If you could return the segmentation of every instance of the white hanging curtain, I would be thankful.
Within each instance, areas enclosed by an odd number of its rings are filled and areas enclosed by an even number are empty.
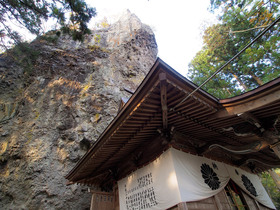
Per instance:
[[[143,168],[139,169],[123,179],[118,182],[119,196],[120,208],[121,210],[125,209],[130,210],[150,209],[159,210],[166,209],[175,205],[181,202],[180,195],[173,162],[172,159],[172,150],[169,150],[164,153],[158,158],[154,161]]]
[[[229,175],[226,168],[224,164],[219,162],[210,160],[203,157],[196,156],[171,148],[173,161],[176,173],[182,202],[198,201],[212,196],[219,193],[227,184],[230,179]]]
[[[119,192],[120,209],[132,209],[136,210],[145,209],[152,209],[156,210],[169,208],[181,202],[187,202],[196,201],[208,198],[220,192],[227,184],[230,179],[231,179],[246,192],[264,205],[275,210],[275,207],[267,194],[258,177],[241,169],[233,167],[223,163],[198,156],[193,155],[171,148],[154,161],[146,166],[132,173],[128,176],[118,182]]]
[[[229,175],[230,173],[230,178],[244,191],[250,196],[262,204],[268,207],[276,209],[275,208],[275,207],[267,193],[261,182],[259,177],[257,175],[249,173],[241,169],[228,165],[226,165]]]

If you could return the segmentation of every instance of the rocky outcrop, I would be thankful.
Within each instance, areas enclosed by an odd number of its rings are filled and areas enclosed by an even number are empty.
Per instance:
[[[74,41],[67,35],[57,36],[55,32],[51,32],[44,36],[33,41],[30,45],[38,53],[32,62],[33,69],[28,71],[16,63],[10,55],[4,54],[0,56],[0,186],[0,209],[88,209],[90,204],[90,194],[86,192],[88,187],[73,185],[67,186],[64,177],[98,137],[117,113],[121,97],[130,97],[130,94],[123,89],[135,90],[155,61],[157,52],[157,47],[153,33],[149,27],[141,23],[139,19],[128,11],[115,23],[108,27],[92,31],[91,35],[86,36],[83,42]]]

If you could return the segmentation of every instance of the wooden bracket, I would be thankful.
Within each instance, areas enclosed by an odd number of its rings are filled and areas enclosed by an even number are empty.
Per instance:
[[[201,147],[197,148],[197,152],[199,156],[202,156],[211,150],[209,148],[212,143],[210,143],[212,142],[208,143]]]

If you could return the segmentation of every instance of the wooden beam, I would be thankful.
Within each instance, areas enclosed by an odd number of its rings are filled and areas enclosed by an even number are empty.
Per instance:
[[[172,137],[171,143],[175,148],[179,147],[181,149],[188,149],[190,153],[191,152],[192,152],[196,154],[198,153],[197,149],[199,146],[200,145],[204,143],[204,142],[192,136],[184,134],[180,132],[175,129],[173,132]]]
[[[188,114],[180,112],[181,111],[175,110],[176,114],[188,120],[193,122],[198,125],[205,128],[222,136],[222,137],[226,137],[226,138],[234,141],[239,143],[243,143],[239,139],[226,133],[222,129],[214,127],[210,124],[203,122],[204,121],[195,117],[189,116]]]
[[[230,105],[228,104],[223,104],[224,108],[224,109],[221,110],[212,115],[211,118],[220,118],[227,117],[240,114],[251,111],[258,108],[265,106],[278,100],[280,100],[280,90],[277,90],[273,92],[258,98],[251,100]]]
[[[260,159],[257,157],[250,158],[249,156],[242,156],[244,157],[240,160],[235,162],[234,164],[240,167],[241,166],[245,165],[251,162],[256,162],[254,163],[262,164],[267,167],[274,168],[279,168],[280,166],[280,161],[269,161],[264,159]]]
[[[209,146],[209,150],[211,150],[217,148],[223,149],[225,151],[235,154],[248,154],[257,152],[269,146],[267,142],[265,141],[256,141],[248,144],[236,146],[225,146],[218,144],[213,144]]]
[[[204,155],[209,152],[215,149],[219,149],[224,152],[230,154],[230,156],[238,158],[236,157],[239,157],[241,155],[258,152],[259,151],[269,146],[268,145],[265,141],[258,141],[248,144],[244,145],[244,144],[238,146],[234,146],[229,144],[228,143],[225,147],[224,142],[220,142],[216,140],[217,141],[211,141],[204,145],[204,146],[197,148],[197,151],[198,155]]]
[[[166,77],[166,73],[161,73],[159,74],[160,86],[161,103],[162,111],[162,118],[163,128],[164,130],[167,129],[168,125],[168,121],[167,116],[168,115],[167,110],[167,86]]]
[[[250,112],[246,112],[239,115],[239,117],[240,117],[244,120],[255,126],[262,132],[264,132],[264,128],[262,128],[262,124],[258,118],[251,113]]]
[[[278,141],[278,142],[272,145],[270,145],[270,147],[278,157],[280,160],[280,141]]]
[[[161,143],[161,137],[160,135],[156,135],[150,139],[150,141],[143,142],[143,143],[139,145],[133,150],[129,152],[129,154],[120,159],[116,165],[116,167],[119,167],[119,177],[121,178],[126,176],[133,171],[134,171],[139,168],[148,164],[157,158],[162,152],[167,147]],[[140,153],[141,151],[141,153],[138,160],[136,166],[134,161],[133,160],[135,154],[139,154]]]

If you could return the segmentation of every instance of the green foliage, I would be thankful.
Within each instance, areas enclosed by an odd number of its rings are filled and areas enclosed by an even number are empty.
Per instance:
[[[270,174],[266,172],[264,172],[260,175],[262,183],[272,200],[274,204],[276,207],[276,209],[280,209],[280,192],[275,183]],[[278,169],[278,174],[280,173],[280,169]],[[277,173],[277,170],[276,171]]]
[[[96,45],[88,45],[90,46],[86,47],[92,51],[100,50],[100,46]]]
[[[95,8],[88,7],[84,0],[66,0],[62,1],[56,0],[51,0],[47,1],[43,0],[23,0],[0,0],[0,9],[1,13],[0,22],[0,47],[5,48],[6,45],[17,44],[22,41],[19,32],[13,30],[10,26],[10,22],[13,21],[29,30],[33,34],[39,35],[43,33],[42,27],[42,23],[50,19],[54,19],[62,27],[65,32],[71,33],[75,40],[83,40],[83,35],[89,33],[90,30],[88,29],[87,24],[96,14]],[[66,16],[67,17],[70,12],[70,16],[67,20]]]
[[[106,28],[110,26],[109,25],[108,22],[101,22],[100,24],[102,28]]]
[[[222,66],[225,62],[229,60],[258,35],[263,28],[271,23],[279,13],[279,2],[270,0],[265,1],[255,0],[238,0],[234,1],[220,0],[211,0],[211,8],[214,12],[217,8],[222,10],[220,17],[220,23],[211,26],[206,29],[203,37],[204,45],[202,49],[189,64],[189,76],[195,84],[200,84]],[[248,49],[205,86],[204,89],[219,98],[225,98],[234,96],[257,87],[279,76],[280,72],[279,58],[280,54],[279,48],[280,38],[280,27],[275,26],[269,33],[267,33],[250,48]]]
[[[97,44],[99,44],[101,40],[101,35],[99,34],[95,34],[94,39]]]
[[[54,34],[50,35],[46,34],[42,36],[39,37],[39,39],[44,40],[50,43],[56,44],[60,35],[60,32],[59,31]]]
[[[96,52],[99,51],[105,53],[109,53],[109,50],[105,48],[103,48],[97,45],[89,45],[86,47],[92,51],[92,52]]]
[[[35,50],[31,45],[26,42],[22,42],[18,44],[15,47],[10,50],[7,51],[7,54],[11,55],[15,62],[19,65],[23,67],[24,71],[24,72],[27,76],[33,72],[34,68],[34,64],[39,55],[39,51]]]
[[[105,16],[102,21],[99,23],[97,23],[97,27],[102,28],[108,28],[110,25],[108,22],[107,18]]]

